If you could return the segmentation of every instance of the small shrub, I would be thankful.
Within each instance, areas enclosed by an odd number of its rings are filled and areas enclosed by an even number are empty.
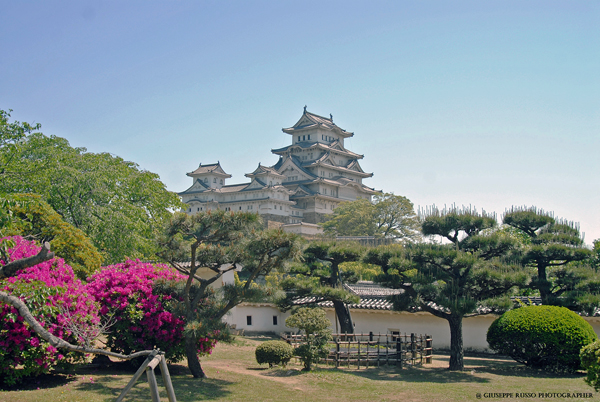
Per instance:
[[[281,364],[284,368],[294,355],[294,348],[286,342],[274,340],[272,341],[267,341],[258,346],[255,351],[256,360],[260,364],[268,363],[270,368],[274,365]]]
[[[295,352],[304,365],[304,370],[310,371],[313,363],[317,362],[319,358],[326,357],[328,353],[327,346],[328,341],[332,339],[330,327],[332,323],[327,319],[325,311],[319,308],[308,308],[304,307],[297,310],[296,312],[286,319],[286,326],[292,328],[297,328],[305,332],[306,336],[305,342],[297,348]]]
[[[595,341],[597,337],[590,324],[575,313],[563,307],[551,306],[528,306],[509,311],[493,322],[488,331],[487,338],[490,348],[499,353],[507,355],[517,361],[529,366],[541,369],[572,372],[581,368],[580,357],[580,350],[585,346]]]
[[[588,385],[592,386],[596,391],[600,391],[600,341],[596,341],[588,345],[581,349],[580,355],[581,363],[582,368],[587,371],[587,375],[585,381]]]

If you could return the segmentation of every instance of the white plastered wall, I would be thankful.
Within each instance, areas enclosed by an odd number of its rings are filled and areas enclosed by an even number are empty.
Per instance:
[[[351,313],[355,328],[355,333],[364,333],[385,334],[392,330],[404,333],[426,334],[432,336],[434,348],[443,349],[450,349],[450,329],[447,321],[424,312],[414,313],[377,310],[364,310],[352,309]],[[296,330],[285,327],[285,319],[290,316],[290,312],[282,313],[272,304],[258,304],[244,303],[234,308],[226,317],[226,323],[235,325],[236,329],[242,329],[246,331],[269,332],[277,333]],[[488,328],[498,316],[492,315],[485,315],[463,319],[463,345],[465,350],[484,351],[489,351],[486,336]],[[597,335],[600,335],[600,317],[584,317],[592,326]],[[333,308],[325,308],[327,316],[332,323],[332,330],[336,333],[335,314]],[[252,316],[252,326],[246,325],[247,316]],[[273,316],[278,316],[278,325],[273,325]]]

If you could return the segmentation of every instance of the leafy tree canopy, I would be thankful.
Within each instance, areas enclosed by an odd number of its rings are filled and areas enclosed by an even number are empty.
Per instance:
[[[40,126],[17,122],[9,122],[10,113],[0,110],[0,191],[8,194],[23,193],[38,193],[64,220],[84,232],[104,255],[107,263],[115,263],[130,258],[152,258],[156,250],[154,240],[163,222],[171,216],[170,210],[181,208],[181,203],[177,195],[167,190],[156,174],[139,169],[138,165],[107,153],[90,153],[84,148],[72,148],[66,139],[54,136],[46,136],[39,132]]]
[[[341,236],[371,236],[411,240],[419,239],[419,222],[414,210],[413,205],[406,197],[394,195],[393,193],[376,194],[373,204],[365,199],[359,199],[354,201],[341,203],[335,210],[331,219],[322,224],[326,233]]]
[[[94,246],[90,240],[82,231],[67,223],[45,202],[37,195],[19,195],[11,197],[15,202],[8,204],[9,211],[15,218],[14,224],[5,231],[5,235],[19,235],[37,240],[41,243],[49,242],[53,251],[73,268],[74,273],[81,279],[85,279],[100,267],[103,259],[102,255]]]

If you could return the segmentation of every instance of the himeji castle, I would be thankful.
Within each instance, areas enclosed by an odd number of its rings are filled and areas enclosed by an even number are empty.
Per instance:
[[[373,175],[362,170],[358,161],[364,156],[347,150],[344,146],[344,140],[355,135],[339,127],[333,122],[333,117],[326,118],[307,111],[305,106],[302,116],[295,125],[281,130],[291,136],[291,145],[271,151],[280,157],[274,166],[258,166],[254,171],[245,175],[251,181],[239,184],[225,184],[231,175],[226,173],[219,163],[199,165],[198,169],[186,174],[193,179],[192,186],[179,194],[187,205],[187,213],[191,214],[218,209],[229,211],[257,212],[261,216],[266,228],[280,227],[286,231],[307,235],[315,235],[322,231],[317,224],[323,222],[341,202],[362,198],[370,200],[378,191],[364,185],[363,180]]]

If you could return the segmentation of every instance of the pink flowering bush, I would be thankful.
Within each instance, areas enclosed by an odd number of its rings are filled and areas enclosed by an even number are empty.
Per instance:
[[[83,341],[75,336],[69,328],[75,325],[80,328],[97,327],[99,322],[98,307],[93,297],[86,292],[84,284],[74,276],[72,268],[60,258],[56,258],[19,271],[16,276],[0,281],[0,287],[3,291],[22,298],[27,304],[34,317],[51,333],[72,343],[79,343]],[[12,306],[0,302],[0,384],[13,385],[19,382],[25,377],[38,375],[49,372],[51,368],[59,364],[66,364],[82,358],[82,355],[71,352],[59,352],[35,333]],[[13,261],[35,255],[41,248],[31,241],[16,236],[11,238],[13,244],[8,250],[8,257]]]
[[[107,347],[116,352],[127,354],[137,351],[159,348],[170,361],[179,361],[185,356],[184,333],[185,322],[182,317],[174,313],[180,301],[173,295],[156,290],[155,283],[159,281],[183,281],[187,278],[163,264],[154,264],[131,260],[123,263],[106,267],[89,278],[87,288],[100,304],[102,316],[113,316],[114,323],[109,329]],[[204,337],[198,340],[197,348],[200,355],[210,354],[217,341]]]

